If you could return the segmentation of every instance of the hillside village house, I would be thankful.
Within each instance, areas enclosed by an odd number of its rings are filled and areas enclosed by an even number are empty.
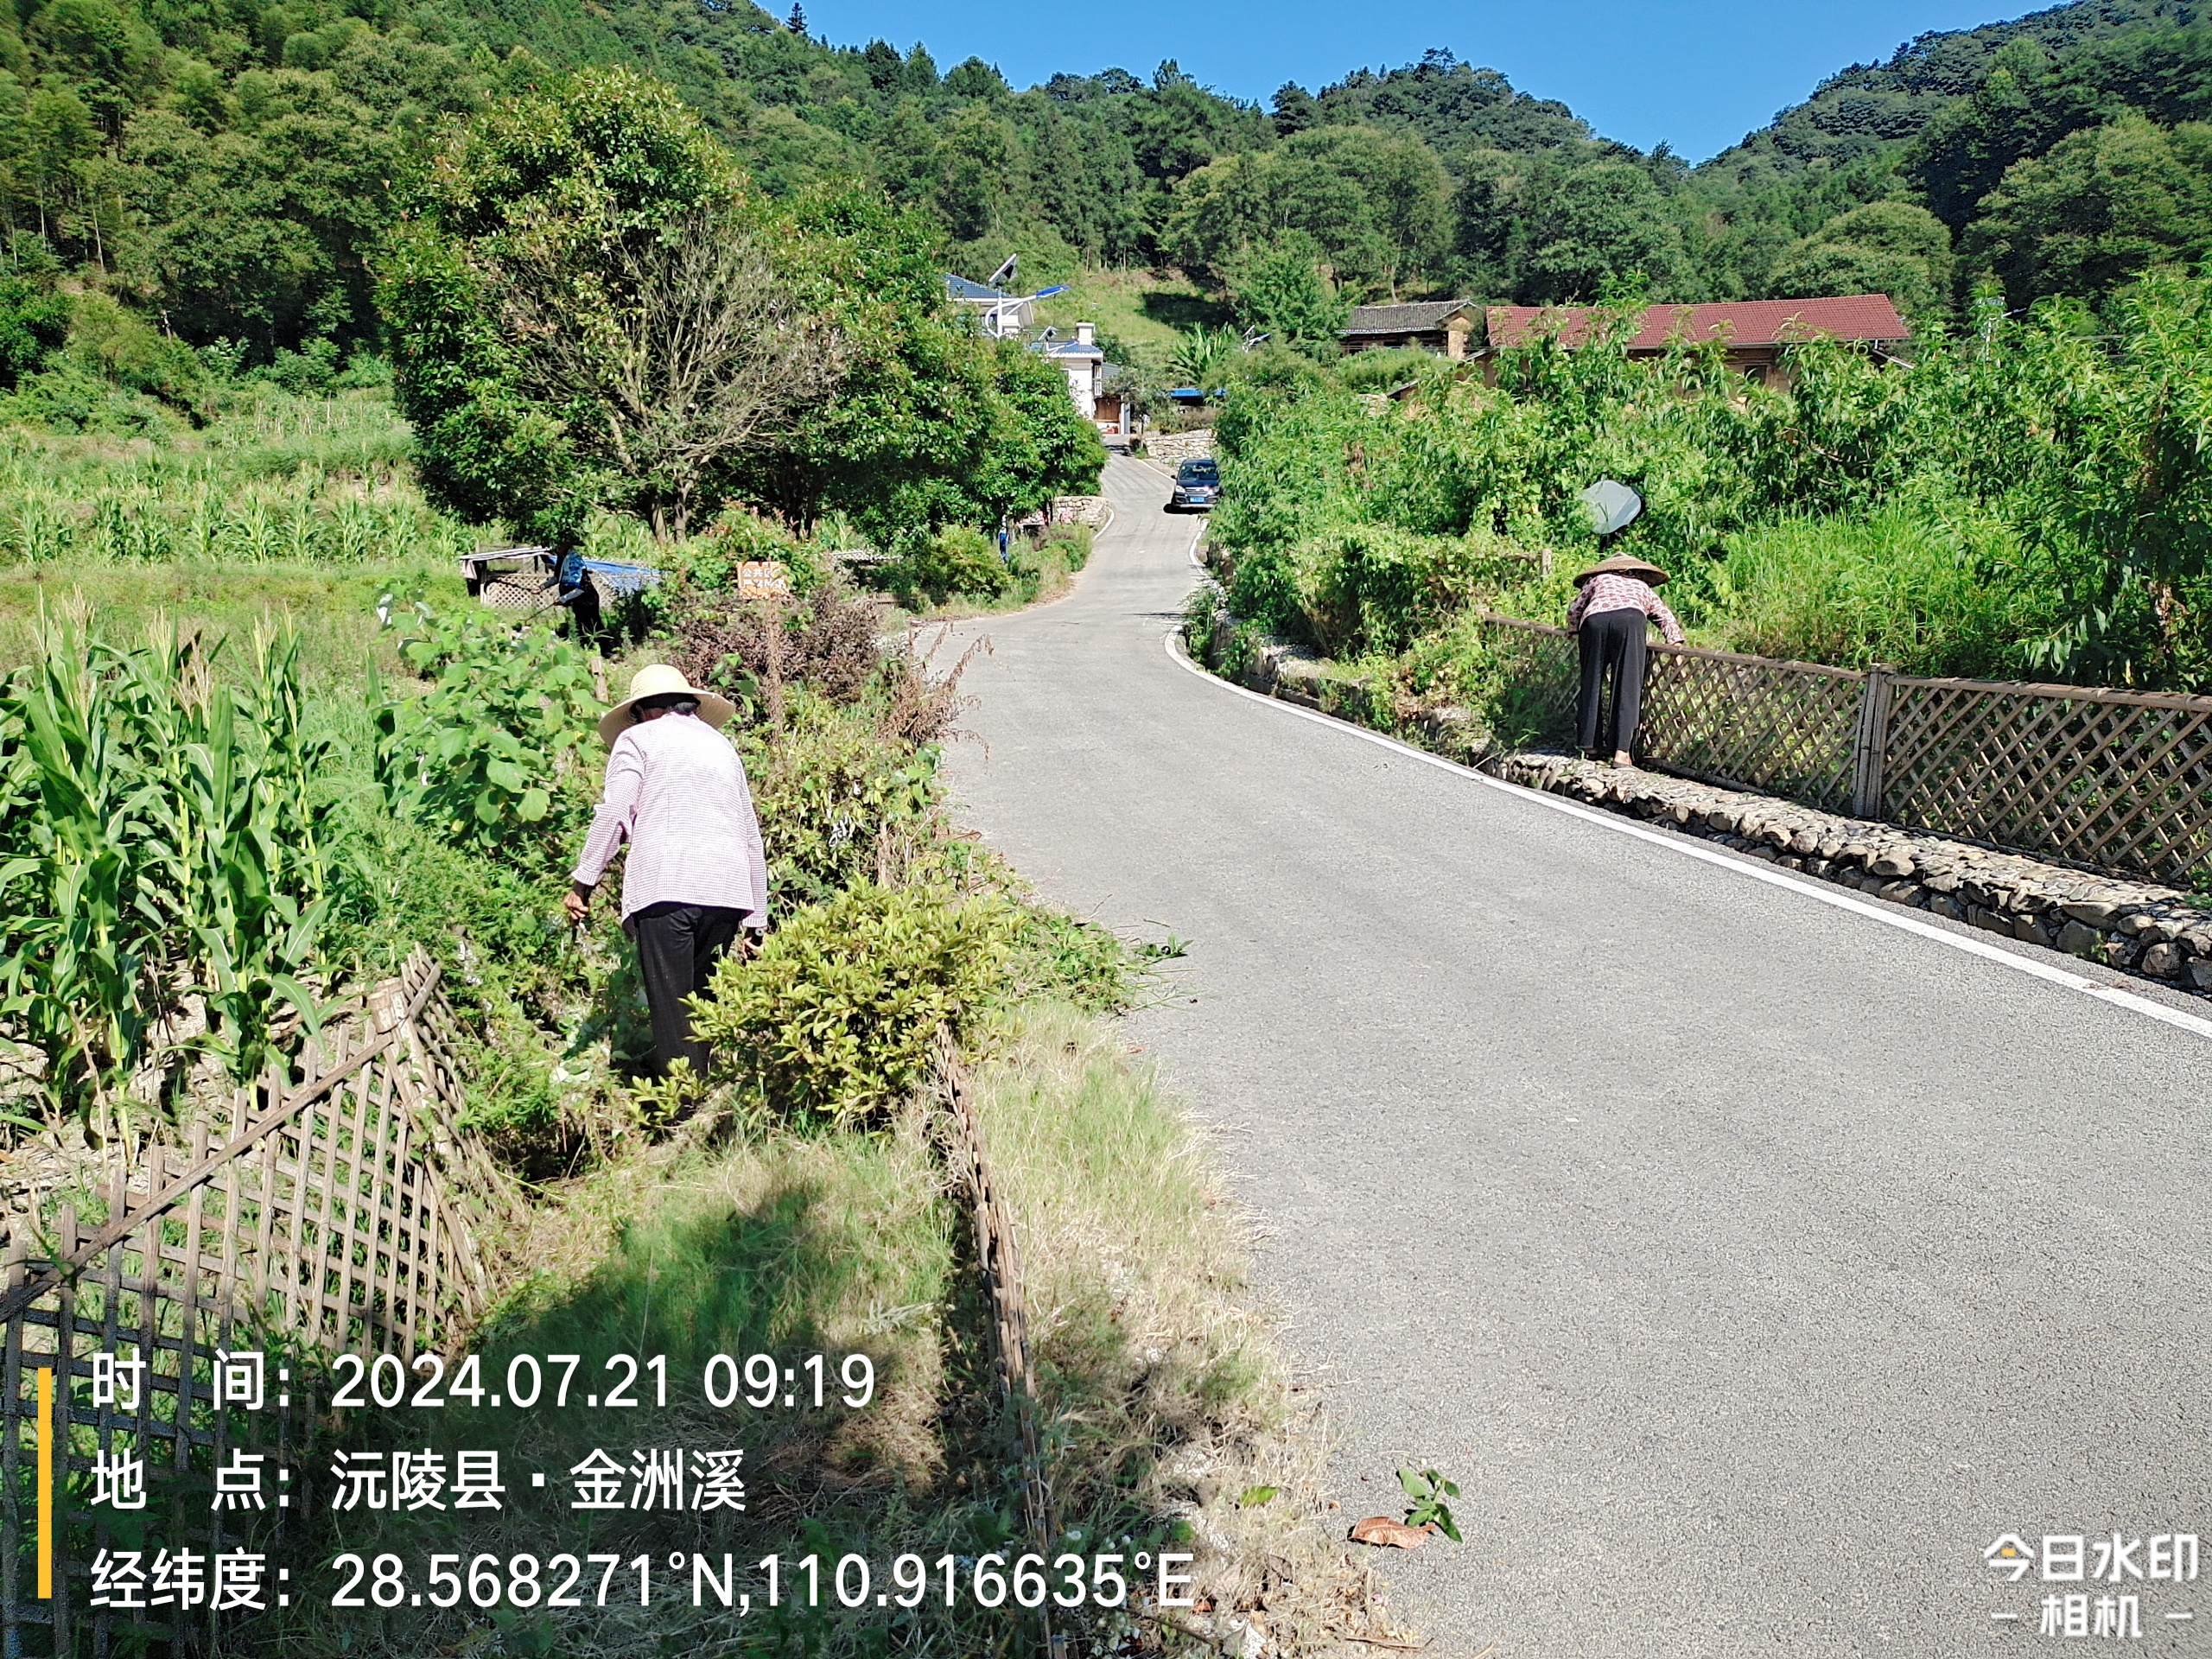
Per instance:
[[[1096,421],[1108,435],[1125,435],[1129,413],[1123,395],[1106,386],[1104,355],[1096,343],[1095,324],[1077,323],[1074,340],[1058,340],[1056,330],[1046,329],[1028,345],[1064,372],[1073,404],[1085,419]],[[992,285],[948,273],[945,279],[949,298],[975,316],[980,332],[995,339],[1019,339],[1033,330],[1034,296],[1011,293]]]
[[[1082,321],[1076,326],[1076,339],[1063,341],[1049,336],[1033,342],[1030,348],[1039,352],[1064,372],[1074,404],[1085,419],[1098,420],[1104,356],[1095,342],[1095,324]],[[1118,405],[1115,415],[1118,423]]]
[[[1781,386],[1788,382],[1781,354],[1789,344],[1824,337],[1860,346],[1879,359],[1895,356],[1911,341],[1911,331],[1885,295],[1866,294],[1853,296],[1648,307],[1627,351],[1631,359],[1662,357],[1674,340],[1724,341],[1728,369],[1763,385]],[[1496,353],[1552,333],[1569,349],[1586,343],[1592,311],[1586,307],[1500,306],[1486,308],[1484,344],[1474,354],[1484,365],[1485,380],[1495,381]]]
[[[982,333],[995,338],[1017,337],[1029,329],[1033,322],[1033,296],[1013,294],[987,283],[979,283],[954,274],[945,277],[948,296],[957,305],[973,310]]]
[[[1352,308],[1339,337],[1344,351],[1351,352],[1368,349],[1407,348],[1427,350],[1455,360],[1468,357],[1471,345],[1479,345],[1483,327],[1483,308],[1471,301],[1455,300],[1362,306]]]
[[[1139,410],[1135,378],[1126,366],[1109,363],[1101,370],[1092,416],[1104,437],[1134,436]]]

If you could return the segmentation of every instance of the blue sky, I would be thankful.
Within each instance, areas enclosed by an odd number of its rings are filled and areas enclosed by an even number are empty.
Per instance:
[[[1966,28],[2033,10],[2036,0],[2000,10],[1987,0],[1862,0],[1843,4],[1783,0],[1557,0],[1548,4],[1405,0],[1386,6],[1302,0],[1213,0],[1206,5],[982,5],[931,0],[812,0],[805,6],[810,32],[846,46],[881,35],[904,48],[920,39],[944,69],[973,54],[995,64],[1019,87],[1062,70],[1085,73],[1116,65],[1145,75],[1166,57],[1217,91],[1263,102],[1287,79],[1316,90],[1354,68],[1407,64],[1438,45],[1506,73],[1518,89],[1566,102],[1604,134],[1647,149],[1663,140],[1693,161],[1724,149],[1848,63],[1886,59],[1897,46],[1926,30]],[[789,0],[762,0],[782,16]]]

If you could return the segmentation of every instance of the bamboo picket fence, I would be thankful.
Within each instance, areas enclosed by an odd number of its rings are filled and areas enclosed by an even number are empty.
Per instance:
[[[489,1306],[493,1285],[481,1246],[514,1202],[506,1181],[459,1122],[462,1088],[436,963],[419,950],[397,977],[332,1012],[289,1066],[235,1092],[219,1135],[204,1118],[111,1168],[86,1204],[38,1202],[6,1217],[0,1303],[0,1655],[220,1650],[221,1618],[209,1610],[118,1613],[89,1606],[92,1560],[99,1549],[258,1549],[283,1527],[274,1492],[303,1504],[305,1485],[273,1486],[267,1510],[231,1515],[211,1508],[209,1471],[245,1445],[296,1470],[315,1429],[318,1379],[338,1351],[412,1357],[442,1346]],[[38,1597],[34,1582],[38,1370],[53,1372],[54,1595]],[[147,1501],[135,1543],[130,1518],[87,1506],[96,1456],[143,1458]],[[216,1402],[217,1354],[263,1353],[265,1408],[251,1413]],[[96,1354],[142,1358],[135,1409],[91,1402]]]
[[[1652,766],[1702,781],[1791,798],[1823,810],[1890,822],[2101,872],[2183,884],[2212,863],[2212,697],[1907,676],[1880,666],[1865,671],[1659,644],[1650,649],[1636,754]],[[1486,614],[1485,639],[1533,727],[1554,741],[1573,737],[1579,675],[1576,641],[1563,627]]]

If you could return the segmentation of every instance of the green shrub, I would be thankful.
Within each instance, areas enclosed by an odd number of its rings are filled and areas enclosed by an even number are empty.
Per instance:
[[[906,860],[911,842],[931,835],[930,818],[938,800],[938,750],[928,745],[912,753],[878,734],[862,716],[841,712],[820,698],[799,691],[790,698],[788,728],[779,738],[749,734],[742,750],[762,824],[772,887],[783,903],[806,903],[823,899]]]
[[[1055,524],[1046,531],[1041,552],[1058,552],[1070,575],[1079,572],[1085,567],[1094,548],[1095,531],[1087,524]]]
[[[559,861],[588,809],[590,785],[579,753],[601,714],[582,652],[546,630],[517,628],[477,608],[440,617],[419,603],[414,612],[416,632],[402,641],[400,655],[433,685],[421,696],[386,696],[375,686],[378,774],[393,810],[485,849],[501,849],[528,864]]]
[[[1886,659],[1929,670],[2189,689],[2212,677],[2212,448],[2202,389],[2212,358],[2212,279],[2158,272],[2114,297],[2100,316],[2056,300],[1957,342],[1926,338],[1903,361],[1819,338],[1788,348],[1785,385],[1748,387],[1717,349],[1685,347],[1651,365],[1630,360],[1623,332],[1600,318],[1591,342],[1570,352],[1547,341],[1502,353],[1495,387],[1439,373],[1421,377],[1414,396],[1379,410],[1350,392],[1347,364],[1331,385],[1237,386],[1221,415],[1224,498],[1212,531],[1236,557],[1238,614],[1281,627],[1295,598],[1317,641],[1332,652],[1398,647],[1472,601],[1556,618],[1560,582],[1443,556],[1404,537],[1453,538],[1478,555],[1486,537],[1549,551],[1554,571],[1570,571],[1596,550],[1580,493],[1601,475],[1632,485],[1647,505],[1618,544],[1670,570],[1669,600],[1694,631],[1774,654],[1845,663]]]
[[[48,369],[22,377],[0,414],[0,417],[60,434],[86,433],[126,437],[160,435],[168,424],[158,403],[152,398],[114,385],[67,354],[52,359]]]
[[[67,354],[122,390],[145,394],[178,410],[199,414],[208,389],[203,361],[198,353],[106,295],[91,290],[76,297]]]
[[[1381,392],[1415,378],[1433,368],[1437,360],[1432,353],[1417,349],[1364,350],[1346,355],[1338,368],[1337,378],[1340,385],[1357,392]]]
[[[275,353],[271,363],[261,372],[264,377],[293,396],[304,397],[320,396],[328,391],[337,375],[339,352],[336,343],[327,338],[308,340],[297,352],[279,346]]]
[[[1227,592],[1232,613],[1268,632],[1308,638],[1311,632],[1299,596],[1296,565],[1287,550],[1262,547],[1236,559]]]
[[[918,608],[916,601],[941,604],[958,595],[991,601],[1007,592],[1014,575],[998,553],[994,539],[977,530],[950,525],[914,545],[886,572],[893,590],[910,608]]]
[[[12,390],[21,378],[38,371],[48,355],[62,345],[68,333],[69,310],[67,300],[42,283],[21,276],[0,276],[0,389]]]
[[[925,1077],[940,1027],[957,1039],[994,1000],[1020,919],[1014,906],[996,896],[963,897],[931,887],[886,888],[865,883],[791,914],[751,961],[725,958],[706,997],[697,1000],[695,1028],[772,1110],[794,1119],[839,1124],[855,1122],[893,1105]]]

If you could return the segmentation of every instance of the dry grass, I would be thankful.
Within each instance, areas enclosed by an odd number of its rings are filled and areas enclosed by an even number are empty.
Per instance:
[[[1061,1006],[1030,1004],[1001,1058],[977,1071],[974,1090],[995,1178],[1009,1196],[1022,1255],[1033,1345],[1046,1407],[1053,1501],[1059,1526],[1096,1537],[1177,1537],[1198,1552],[1197,1607],[1177,1627],[1203,1641],[1233,1640],[1239,1621],[1255,1625],[1280,1656],[1334,1652],[1353,1634],[1388,1639],[1385,1615],[1364,1564],[1353,1562],[1320,1496],[1325,1428],[1294,1387],[1248,1280],[1248,1221],[1220,1188],[1217,1161],[1203,1130],[1127,1057],[1116,1027]]]

